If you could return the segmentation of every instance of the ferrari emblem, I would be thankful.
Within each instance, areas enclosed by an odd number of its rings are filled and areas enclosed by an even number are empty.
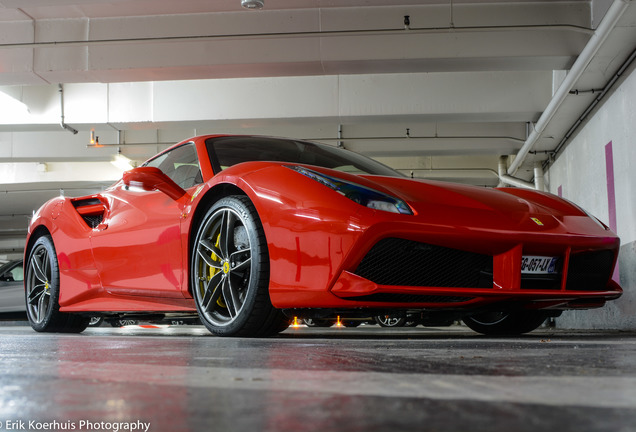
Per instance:
[[[545,225],[537,218],[532,217],[531,219],[538,225],[541,226]]]
[[[229,273],[230,269],[230,265],[228,261],[225,261],[223,264],[223,271],[225,274]]]

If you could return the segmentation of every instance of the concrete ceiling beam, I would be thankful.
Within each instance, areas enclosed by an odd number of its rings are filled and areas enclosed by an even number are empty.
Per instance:
[[[153,81],[157,80],[363,73],[384,73],[475,70],[567,69],[589,38],[593,26],[588,2],[539,2],[528,4],[515,2],[511,4],[455,4],[451,21],[448,5],[437,4],[355,7],[300,8],[285,10],[268,10],[255,14],[241,12],[218,12],[137,16],[89,16],[45,17],[41,10],[0,11],[0,21],[12,27],[11,36],[0,41],[0,58],[3,64],[0,83],[6,85],[43,83]],[[410,26],[404,26],[404,16],[409,16]]]

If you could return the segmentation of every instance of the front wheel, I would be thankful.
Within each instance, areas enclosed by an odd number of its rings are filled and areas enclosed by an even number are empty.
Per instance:
[[[468,327],[477,332],[486,335],[518,335],[530,332],[541,326],[547,317],[547,315],[539,311],[521,311],[511,312],[487,312],[478,314],[463,318],[463,321]]]
[[[258,215],[250,200],[243,196],[230,196],[217,201],[207,212],[202,221],[192,244],[191,285],[193,289],[193,295],[201,321],[213,334],[221,336],[269,336],[284,330],[289,320],[278,310],[272,306],[269,296],[269,260],[264,232]]]
[[[28,319],[33,329],[39,332],[58,332],[79,333],[86,329],[90,321],[89,317],[65,313],[59,311],[60,282],[58,261],[52,238],[46,235],[37,239],[30,253],[25,266],[25,299]]]

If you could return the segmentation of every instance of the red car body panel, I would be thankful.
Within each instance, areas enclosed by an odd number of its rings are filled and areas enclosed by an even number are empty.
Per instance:
[[[30,223],[25,260],[35,237],[46,229],[53,237],[60,269],[60,310],[64,312],[127,312],[196,311],[189,285],[190,240],[196,230],[196,222],[212,201],[228,188],[247,195],[258,212],[266,237],[270,262],[270,299],[276,308],[404,308],[459,309],[486,306],[494,302],[522,302],[526,308],[559,309],[596,307],[621,295],[621,288],[610,279],[603,288],[578,290],[568,284],[567,273],[572,255],[594,251],[610,251],[613,269],[620,245],[617,236],[573,205],[549,194],[508,188],[498,190],[394,177],[362,176],[311,166],[312,170],[341,178],[402,199],[410,206],[413,214],[396,214],[364,207],[279,162],[246,162],[229,167],[214,175],[205,143],[211,136],[188,139],[196,144],[204,184],[188,189],[181,197],[177,188],[172,197],[166,191],[125,188],[122,180],[100,194],[75,199],[60,197],[49,201],[39,209]],[[403,239],[468,252],[492,256],[492,286],[414,286],[379,284],[356,274],[356,270],[370,250],[382,239]],[[563,277],[551,290],[522,287],[521,263],[523,255],[562,257]],[[421,300],[397,301],[368,300],[375,295],[421,295]],[[94,228],[87,225],[83,217],[97,214],[103,219]],[[398,273],[404,264],[397,259],[385,265]]]

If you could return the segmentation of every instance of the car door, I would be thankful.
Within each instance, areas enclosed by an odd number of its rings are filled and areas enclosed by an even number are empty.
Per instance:
[[[167,297],[182,297],[181,290],[186,281],[186,272],[182,247],[180,224],[183,212],[183,202],[158,190],[145,190],[141,187],[127,186],[120,182],[114,190],[101,194],[107,208],[103,222],[93,233],[91,240],[95,262],[100,275],[102,284],[109,292],[122,294]],[[188,189],[201,182],[200,170],[194,144],[188,143],[160,155],[145,165],[158,168],[182,188]]]

